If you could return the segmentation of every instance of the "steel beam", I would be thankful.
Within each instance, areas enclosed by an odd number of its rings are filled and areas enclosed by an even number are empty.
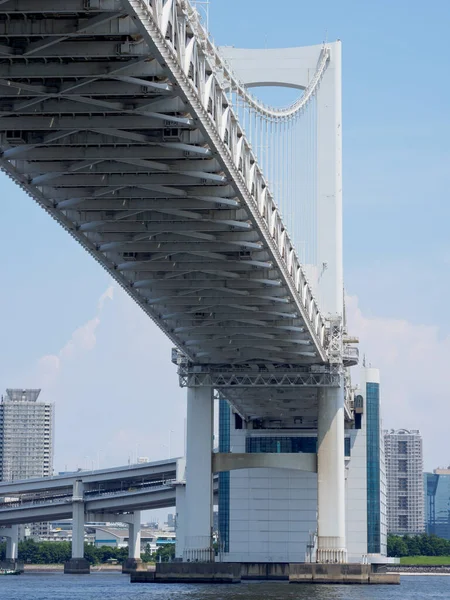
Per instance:
[[[70,27],[73,30],[83,23],[83,18],[67,17],[63,17],[56,19],[8,19],[0,21],[0,37],[13,38],[27,38],[53,36],[60,36],[65,34]],[[139,32],[133,19],[124,15],[119,19],[112,20],[96,28],[95,35],[97,38],[115,36],[122,38],[127,36],[138,35]],[[89,19],[89,15],[85,20],[86,23]],[[87,34],[79,34],[84,37]]]
[[[235,388],[273,388],[277,389],[284,388],[297,388],[340,387],[340,377],[329,373],[320,373],[284,372],[264,373],[240,372],[235,365],[230,365],[229,370],[215,370],[207,365],[199,366],[204,372],[197,372],[193,369],[179,369],[180,387],[193,387],[212,386],[217,389]]]
[[[103,117],[99,116],[87,117],[83,116],[73,117],[64,116],[60,117],[56,116],[37,116],[3,117],[1,120],[1,128],[10,131],[37,130],[43,131],[46,130],[89,130],[102,129],[107,132],[110,124],[115,126],[110,128],[114,132],[118,126],[121,129],[136,129],[140,130],[161,129],[162,126],[160,118],[148,117],[144,115],[136,116],[123,115],[115,117],[111,124],[111,120],[108,116]],[[169,116],[167,119],[167,126],[184,127],[190,127],[190,122],[183,122],[172,120]]]
[[[38,53],[44,49],[54,45],[69,38],[73,35],[85,34],[99,26],[124,15],[122,10],[121,12],[107,12],[91,18],[74,29],[69,26],[64,34],[58,37],[50,36],[39,41],[33,42],[27,46],[23,54],[24,56],[29,57]]]
[[[4,63],[0,63],[0,78],[7,80],[12,79],[32,78],[35,79],[51,79],[107,77],[110,78],[120,67],[120,70],[127,70],[127,74],[140,77],[152,77],[164,75],[163,71],[156,61],[145,61],[139,58],[134,65],[132,60],[128,61],[125,65],[119,61],[104,62],[100,61],[74,62],[65,63],[57,62],[35,62],[31,71],[28,64],[16,62],[8,65]]]
[[[95,0],[95,4],[91,2],[91,7],[83,0],[65,0],[62,4],[60,0],[39,0],[38,5],[35,0],[1,0],[0,5],[0,13],[41,14],[51,15],[53,13],[58,16],[66,14],[73,15],[74,13],[105,12],[117,11],[123,8],[121,0]]]

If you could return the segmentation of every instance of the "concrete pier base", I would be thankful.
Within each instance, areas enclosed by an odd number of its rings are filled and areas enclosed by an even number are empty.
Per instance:
[[[141,559],[131,558],[127,558],[122,565],[122,573],[125,574],[129,574],[136,570],[143,569],[143,563]]]
[[[174,562],[170,563],[157,563],[155,572],[141,571],[136,571],[131,573],[130,578],[131,583],[210,583],[239,583],[241,580],[241,567],[240,563],[178,563]]]
[[[24,571],[24,565],[23,561],[20,561],[16,559],[5,559],[2,561],[0,561],[0,569],[3,570],[12,570],[19,573],[23,573]]]
[[[278,581],[289,581],[289,563],[258,563],[241,563],[241,580],[250,580],[257,581],[255,580]]]
[[[130,583],[238,583],[242,580],[289,580],[289,583],[328,584],[400,584],[400,577],[398,573],[386,572],[386,565],[371,565],[351,563],[347,564],[329,563],[321,564],[315,563],[191,563],[171,562],[173,563],[157,563],[155,571],[140,570],[130,571]]]
[[[298,584],[302,583],[325,584],[400,584],[400,579],[399,574],[389,573],[372,565],[356,564],[350,564],[291,563],[289,571],[289,582]]]
[[[155,571],[141,570],[135,571],[130,571],[130,583],[155,583]]]
[[[72,558],[64,564],[64,574],[90,574],[90,564],[86,559],[82,558]]]

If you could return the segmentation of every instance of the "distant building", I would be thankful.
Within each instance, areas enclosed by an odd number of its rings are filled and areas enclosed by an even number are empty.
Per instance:
[[[0,408],[0,481],[8,481],[47,477],[53,475],[53,423],[54,417],[53,404],[38,401],[41,389],[6,389],[6,395],[1,397]],[[39,537],[48,533],[49,528],[48,523],[34,523],[26,527],[21,526],[19,535],[22,537],[28,535]]]
[[[88,529],[94,533],[94,543],[96,547],[107,546],[118,548],[128,547],[128,527],[96,526],[89,525]],[[175,544],[175,533],[164,531],[159,531],[142,527],[141,530],[141,552],[144,552],[149,545],[150,552],[156,552],[159,547],[169,544]]]
[[[388,529],[389,533],[401,535],[419,534],[424,532],[423,458],[422,437],[418,430],[399,429],[401,430],[385,432],[385,449],[387,480],[387,501]]]
[[[0,481],[10,481],[51,476],[53,472],[53,404],[38,401],[41,389],[8,389],[5,396],[2,396],[0,406]]]
[[[171,513],[170,512],[167,516],[167,524],[168,528],[175,528],[175,515]]]
[[[450,466],[446,469],[438,468],[432,473],[424,473],[425,520],[426,533],[433,534],[445,539],[450,540]]]

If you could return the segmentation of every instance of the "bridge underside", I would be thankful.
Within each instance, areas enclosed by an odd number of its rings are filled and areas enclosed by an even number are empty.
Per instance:
[[[78,240],[192,361],[203,364],[292,363],[303,365],[324,363],[325,353],[301,300],[281,268],[269,233],[256,222],[225,163],[220,150],[211,142],[200,120],[161,58],[145,37],[125,0],[40,0],[7,0],[0,3],[0,141],[2,169]],[[208,103],[210,112],[226,110],[220,97]]]
[[[229,388],[222,391],[224,397],[233,405],[248,419],[255,420],[261,420],[261,424],[266,428],[276,427],[278,425],[288,429],[303,428],[317,428],[318,400],[318,390],[313,388],[305,389],[286,389],[277,387],[271,388],[266,387],[249,389],[239,391]]]

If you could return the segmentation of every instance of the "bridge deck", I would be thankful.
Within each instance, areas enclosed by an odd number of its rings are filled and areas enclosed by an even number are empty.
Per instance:
[[[42,492],[56,493],[60,490],[71,489],[75,481],[81,480],[87,488],[102,486],[104,490],[108,487],[114,488],[118,482],[127,482],[130,486],[137,482],[148,482],[175,479],[177,468],[177,458],[166,460],[106,469],[87,471],[80,471],[68,474],[42,478],[0,482],[0,498],[24,494],[38,494]]]
[[[122,0],[4,0],[0,4],[0,167],[78,240],[192,361],[205,364],[264,362],[307,365],[326,362],[323,321],[253,155],[215,78],[187,17],[183,35],[177,19],[186,18],[179,2],[167,2],[164,15],[158,13],[159,2],[150,2],[150,13],[135,12],[145,4]],[[166,34],[151,35],[148,26],[150,16]],[[165,63],[164,53],[170,52],[178,67]]]

